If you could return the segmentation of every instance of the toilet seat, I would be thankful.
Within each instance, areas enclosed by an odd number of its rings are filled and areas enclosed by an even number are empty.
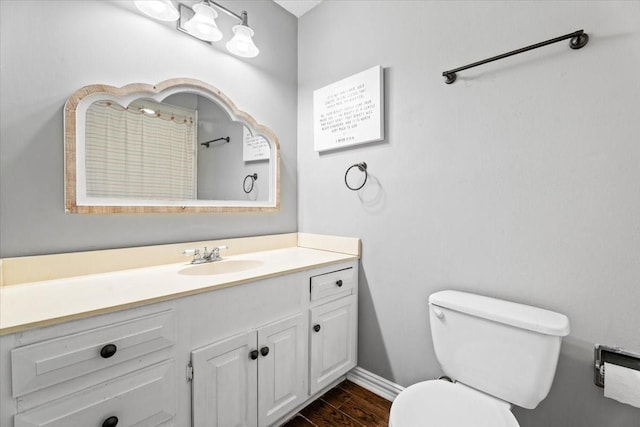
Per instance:
[[[389,421],[389,427],[519,427],[518,422],[510,410],[510,404],[458,383],[452,383],[440,380],[433,380],[417,383],[407,388],[398,395],[392,404]]]

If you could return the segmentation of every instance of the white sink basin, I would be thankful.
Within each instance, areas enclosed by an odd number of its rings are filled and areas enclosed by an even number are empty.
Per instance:
[[[216,275],[240,272],[260,267],[264,264],[263,261],[253,260],[224,260],[218,261],[189,266],[178,271],[179,274],[188,275]]]

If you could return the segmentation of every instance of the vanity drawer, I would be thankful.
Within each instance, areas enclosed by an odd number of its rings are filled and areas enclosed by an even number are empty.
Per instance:
[[[29,427],[110,426],[126,426],[147,427],[165,425],[171,425],[176,413],[175,371],[173,359],[107,383],[91,388],[29,411],[17,414],[15,418],[15,427]]]
[[[168,310],[117,323],[17,348],[11,351],[12,379],[12,395],[17,397],[79,377],[88,375],[130,361],[128,370],[118,369],[116,376],[159,362],[158,357],[150,357],[155,352],[173,346],[175,339],[175,325],[174,312]]]
[[[352,267],[333,272],[311,277],[311,300],[314,301],[323,299],[332,296],[336,297],[351,294],[355,284],[354,277],[354,270]]]

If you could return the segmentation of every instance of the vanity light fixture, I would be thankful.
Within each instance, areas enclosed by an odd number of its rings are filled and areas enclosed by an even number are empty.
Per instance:
[[[218,18],[218,13],[206,2],[204,1],[193,6],[194,16],[184,24],[185,32],[199,39],[210,42],[220,41],[223,37],[222,33],[215,22],[215,18]]]
[[[254,32],[248,25],[248,13],[244,11],[239,15],[212,0],[204,0],[190,7],[182,3],[178,3],[178,11],[169,0],[138,0],[133,2],[139,10],[152,18],[167,21],[177,21],[177,29],[203,41],[208,42],[220,41],[223,36],[215,21],[218,16],[216,8],[239,20],[239,24],[232,27],[234,35],[226,44],[227,50],[235,55],[246,58],[254,58],[260,53],[253,41]]]
[[[170,0],[137,0],[133,2],[138,9],[147,15],[155,19],[169,22],[178,20],[179,16],[179,13]]]
[[[235,25],[232,29],[234,36],[226,45],[227,50],[236,55],[242,57],[250,58],[255,57],[259,54],[259,50],[255,45],[252,39],[254,32],[248,25],[248,19],[247,12],[243,11],[241,15],[241,24]]]
[[[151,115],[156,115],[156,111],[152,109],[148,108],[141,108],[138,110],[144,114]]]

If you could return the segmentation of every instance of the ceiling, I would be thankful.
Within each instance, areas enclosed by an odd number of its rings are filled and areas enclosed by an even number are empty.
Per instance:
[[[322,0],[274,0],[275,2],[298,18],[319,4]]]

